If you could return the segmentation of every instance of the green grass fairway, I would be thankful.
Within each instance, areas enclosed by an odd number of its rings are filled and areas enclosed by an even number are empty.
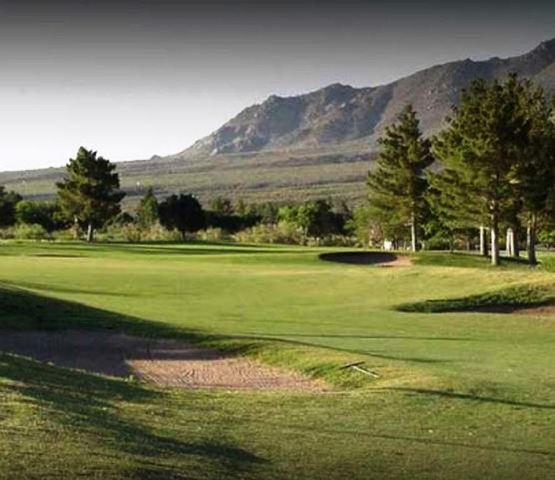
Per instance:
[[[480,257],[422,254],[412,267],[387,268],[322,261],[318,255],[326,250],[273,246],[122,244],[1,243],[0,248],[0,327],[5,329],[110,328],[148,336],[182,337],[322,378],[335,386],[333,393],[156,389],[132,380],[120,380],[59,368],[14,355],[0,354],[0,479],[119,478],[146,479],[452,479],[547,480],[555,477],[555,319],[541,316],[448,311],[427,314],[427,310],[454,310],[483,302],[541,302],[555,296],[555,275],[546,267],[533,270],[516,262],[494,270]],[[359,360],[380,376],[377,380],[340,366]]]

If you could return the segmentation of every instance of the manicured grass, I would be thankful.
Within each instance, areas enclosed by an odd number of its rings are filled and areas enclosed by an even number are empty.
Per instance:
[[[144,335],[181,337],[215,346],[322,377],[337,386],[332,394],[157,390],[141,384],[68,371],[10,355],[0,355],[0,478],[72,478],[82,475],[97,478],[361,478],[391,479],[548,478],[555,470],[555,433],[554,320],[530,316],[464,312],[436,313],[398,311],[399,305],[486,295],[495,296],[495,292],[549,291],[555,277],[544,269],[513,267],[494,269],[464,257],[441,257],[440,266],[426,253],[409,269],[327,263],[317,258],[325,250],[269,246],[126,244],[109,245],[6,243],[0,245],[0,323],[7,328],[114,328]],[[352,361],[362,361],[381,376],[376,380],[339,367]]]

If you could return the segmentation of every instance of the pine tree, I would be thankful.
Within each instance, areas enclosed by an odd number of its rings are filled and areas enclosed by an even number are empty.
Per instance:
[[[519,82],[519,93],[518,97],[522,114],[526,120],[526,141],[520,150],[518,160],[511,172],[511,181],[513,188],[514,201],[527,226],[527,254],[529,264],[534,266],[537,262],[535,248],[538,222],[548,215],[552,216],[555,209],[553,205],[555,198],[555,125],[553,121],[555,111],[552,103],[548,102],[541,88],[535,88],[529,80]]]
[[[515,76],[511,76],[506,82],[488,84],[482,80],[477,80],[472,83],[469,89],[462,92],[459,107],[455,108],[453,118],[448,119],[448,127],[434,140],[434,153],[444,168],[443,175],[451,181],[444,186],[444,196],[458,199],[450,204],[455,216],[474,218],[477,226],[487,221],[489,225],[491,238],[491,261],[493,265],[499,265],[499,232],[502,215],[507,209],[513,198],[512,170],[518,162],[520,153],[527,140],[527,123],[519,104],[520,84]]]
[[[120,190],[119,176],[115,172],[116,166],[106,159],[97,156],[97,152],[87,150],[81,146],[75,158],[71,159],[66,167],[67,174],[62,182],[57,183],[59,203],[64,215],[87,229],[87,241],[94,241],[94,230],[102,226],[121,211],[120,202],[126,194]]]
[[[379,139],[380,151],[376,167],[368,175],[369,199],[372,216],[377,219],[384,231],[397,231],[400,227],[404,228],[410,224],[412,250],[416,251],[418,247],[418,238],[421,221],[427,208],[425,196],[428,185],[424,172],[433,162],[433,158],[430,152],[430,142],[422,137],[417,116],[410,104],[401,112],[396,123],[386,129],[385,135]]]

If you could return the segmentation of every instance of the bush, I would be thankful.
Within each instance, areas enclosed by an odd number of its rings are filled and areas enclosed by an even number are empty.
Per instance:
[[[205,241],[214,242],[222,241],[230,239],[230,235],[221,228],[207,228],[196,233],[195,236],[196,239]]]
[[[235,241],[246,243],[272,243],[295,244],[302,244],[304,240],[301,232],[293,225],[287,222],[282,221],[277,224],[260,224],[236,233],[232,237]]]
[[[99,240],[110,241],[123,241],[135,243],[146,241],[177,241],[181,240],[181,234],[175,230],[170,231],[161,226],[159,223],[149,226],[142,227],[135,223],[127,223],[118,225],[114,224],[107,226],[104,231],[97,236]]]
[[[313,238],[315,237],[308,238],[304,243],[308,246],[327,246],[348,247],[352,247],[359,246],[358,238],[344,235],[327,235],[329,236]]]
[[[42,225],[36,224],[18,224],[14,229],[14,238],[24,240],[38,240],[49,239],[50,237],[48,233]]]

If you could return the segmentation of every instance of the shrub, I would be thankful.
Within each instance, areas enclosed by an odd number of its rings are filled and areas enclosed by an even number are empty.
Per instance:
[[[50,237],[48,233],[42,225],[36,224],[18,224],[14,229],[14,238],[18,239],[33,240],[38,240],[49,239]]]
[[[232,237],[235,241],[246,243],[273,243],[296,244],[302,244],[304,240],[302,233],[293,225],[287,222],[282,221],[277,224],[260,224],[236,233]]]
[[[179,241],[181,237],[180,233],[175,230],[170,231],[164,228],[158,223],[148,226],[142,227],[136,223],[127,223],[125,224],[112,224],[106,227],[98,236],[98,240],[111,241],[123,241],[135,243],[146,241]]]
[[[230,235],[221,228],[209,228],[196,232],[195,237],[199,240],[215,242],[222,241],[230,239]]]

